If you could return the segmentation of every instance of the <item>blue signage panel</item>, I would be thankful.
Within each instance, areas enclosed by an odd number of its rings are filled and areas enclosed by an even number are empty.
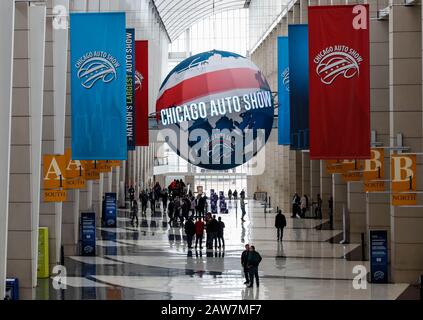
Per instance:
[[[288,37],[278,37],[278,145],[290,145],[290,107],[289,84],[289,64]]]
[[[300,24],[302,25],[289,25],[288,28],[289,74],[290,80],[289,84],[290,104],[290,121],[291,149],[296,150],[300,150],[309,149],[309,72],[308,63],[309,59],[308,54],[308,25]]]
[[[5,300],[19,300],[19,282],[17,278],[7,278],[6,281],[6,289]]]
[[[106,193],[104,198],[103,209],[103,221],[105,226],[108,227],[116,227],[117,213],[117,194],[115,193]]]
[[[387,230],[370,230],[370,256],[371,278],[371,283],[388,283],[388,247]]]
[[[135,29],[126,29],[126,108],[127,142],[128,150],[135,150],[136,141],[135,136],[135,82]]]
[[[81,255],[86,256],[94,256],[96,247],[96,218],[94,212],[82,212],[80,219],[80,227]]]
[[[76,160],[126,160],[127,156],[126,121],[126,64],[125,51],[126,29],[125,13],[71,13],[70,18],[71,29],[70,33],[71,97],[72,119],[72,158]]]

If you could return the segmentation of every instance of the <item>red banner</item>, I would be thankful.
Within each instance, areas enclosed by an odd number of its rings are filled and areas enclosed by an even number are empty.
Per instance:
[[[369,49],[369,5],[341,5],[337,6],[315,6],[309,7],[309,97],[310,159],[370,159],[370,89],[369,62],[370,58]]]
[[[148,115],[148,103],[149,99],[148,94],[148,41],[145,40],[135,41],[136,54],[135,55],[135,66],[136,70],[135,79],[135,92],[136,114],[136,146],[149,146]]]

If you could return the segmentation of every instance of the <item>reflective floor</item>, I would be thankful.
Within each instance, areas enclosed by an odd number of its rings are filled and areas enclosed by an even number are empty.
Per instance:
[[[189,251],[185,241],[183,228],[169,227],[160,214],[152,215],[149,209],[146,216],[140,216],[140,227],[135,228],[131,226],[127,211],[119,210],[118,228],[98,228],[97,257],[74,256],[65,259],[67,277],[61,280],[66,289],[55,290],[52,283],[53,279],[42,281],[37,289],[37,299],[219,299],[397,299],[407,288],[409,284],[367,284],[367,288],[358,290],[353,288],[353,266],[363,265],[368,269],[370,264],[359,260],[361,256],[361,248],[359,244],[340,245],[339,241],[342,237],[341,230],[327,230],[327,221],[311,219],[293,219],[286,214],[288,220],[283,242],[276,241],[276,232],[274,226],[274,213],[264,213],[264,208],[257,202],[248,200],[246,222],[242,223],[238,206],[234,201],[229,202],[229,214],[220,215],[226,225],[225,234],[226,250],[215,250]],[[246,242],[254,245],[263,258],[259,271],[261,280],[259,288],[246,288],[240,264],[240,255]]]

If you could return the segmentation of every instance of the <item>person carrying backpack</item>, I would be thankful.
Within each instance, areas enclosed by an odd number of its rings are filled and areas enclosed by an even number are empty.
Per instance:
[[[253,246],[250,246],[250,249],[247,260],[247,264],[249,272],[249,278],[250,282],[248,286],[249,288],[253,287],[254,279],[255,277],[256,281],[256,286],[259,287],[259,280],[258,269],[259,265],[262,260],[262,258],[260,254],[255,250],[255,246],[251,245]]]

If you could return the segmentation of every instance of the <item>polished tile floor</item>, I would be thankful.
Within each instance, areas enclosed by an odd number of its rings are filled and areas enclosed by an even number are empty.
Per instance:
[[[274,226],[274,212],[266,212],[259,202],[248,200],[246,222],[241,223],[239,205],[229,201],[229,214],[220,215],[226,225],[225,234],[226,250],[215,250],[189,251],[185,242],[183,228],[169,227],[159,213],[153,216],[149,210],[146,216],[140,218],[140,227],[135,228],[131,226],[127,211],[119,210],[118,228],[98,228],[97,257],[72,256],[65,259],[67,277],[62,279],[62,289],[56,290],[52,284],[53,278],[40,282],[37,292],[37,299],[257,299],[396,299],[408,288],[407,284],[368,284],[366,289],[356,290],[353,286],[353,266],[364,265],[368,270],[369,262],[357,260],[361,255],[360,244],[339,244],[342,234],[341,230],[327,230],[327,221],[311,219],[291,219],[287,213],[287,225],[282,243],[277,241]],[[246,243],[254,244],[263,258],[259,272],[261,279],[260,288],[245,288],[240,263],[240,255]]]

